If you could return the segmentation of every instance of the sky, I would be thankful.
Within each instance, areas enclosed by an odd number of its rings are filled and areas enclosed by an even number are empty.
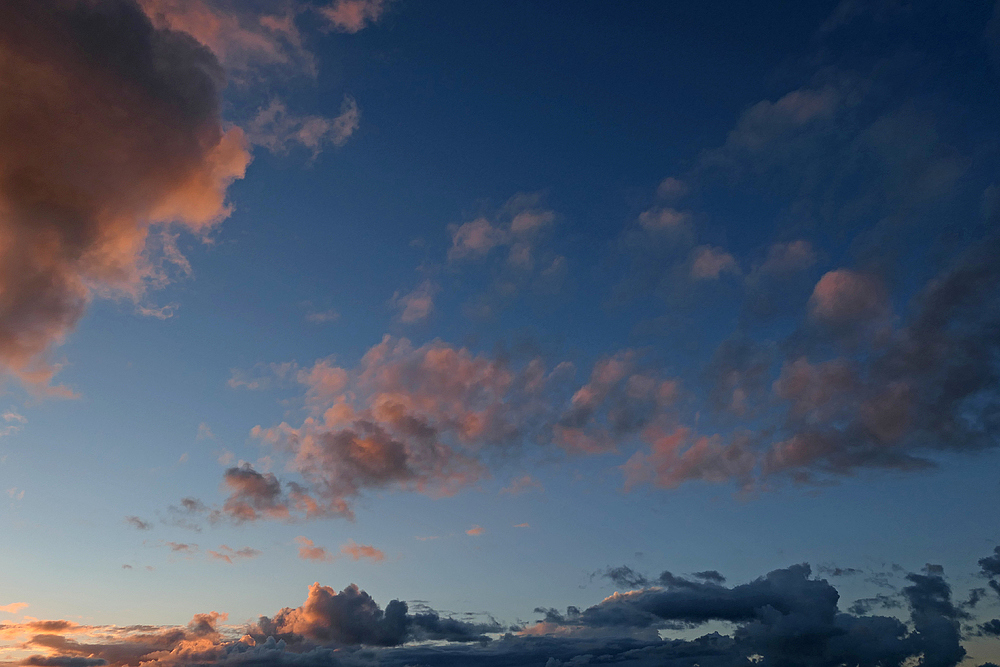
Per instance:
[[[1000,2],[917,0],[476,3],[435,0],[4,0],[0,19],[0,666],[326,665],[331,667],[649,665],[680,667],[975,667],[1000,663],[1000,77]]]

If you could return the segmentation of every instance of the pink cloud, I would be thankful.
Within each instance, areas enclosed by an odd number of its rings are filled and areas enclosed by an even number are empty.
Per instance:
[[[889,311],[889,303],[888,294],[881,280],[876,276],[847,269],[838,269],[824,274],[815,287],[810,302],[810,314],[816,319],[836,324],[847,324],[873,320],[887,315]]]
[[[5,613],[14,614],[18,613],[22,609],[27,607],[30,605],[28,603],[18,602],[7,604],[7,605],[0,606],[0,611]]]
[[[368,25],[377,22],[384,12],[388,4],[387,0],[335,0],[332,4],[319,8],[319,12],[329,23],[331,27],[339,31],[349,33],[357,33]]]
[[[437,284],[427,279],[411,292],[404,295],[397,292],[390,301],[391,305],[398,309],[400,321],[407,324],[419,322],[426,319],[434,310],[434,298],[439,288]]]
[[[324,548],[315,546],[314,542],[302,536],[295,537],[295,542],[299,545],[298,556],[300,559],[328,562],[333,560],[333,555]]]
[[[738,264],[732,255],[720,248],[708,246],[700,246],[692,252],[690,275],[694,280],[717,280],[722,273],[738,274],[740,272]]]
[[[669,230],[679,230],[684,228],[692,217],[689,213],[680,211],[667,207],[655,207],[640,214],[639,219],[640,226],[645,230],[649,232],[657,232]]]
[[[356,561],[363,559],[367,559],[376,562],[382,562],[385,558],[385,554],[380,550],[370,545],[360,545],[349,539],[348,543],[344,544],[340,549],[341,553],[350,557]]]
[[[478,525],[474,525],[469,529],[465,531],[467,535],[477,537],[486,533],[485,529]]]
[[[246,547],[236,550],[225,545],[221,545],[218,551],[210,550],[206,553],[213,559],[224,561],[229,564],[233,564],[234,560],[255,558],[261,554],[261,551]]]
[[[483,217],[451,228],[452,236],[452,245],[448,252],[448,261],[478,257],[486,254],[493,248],[506,242],[507,236],[506,232],[500,228],[493,225]]]

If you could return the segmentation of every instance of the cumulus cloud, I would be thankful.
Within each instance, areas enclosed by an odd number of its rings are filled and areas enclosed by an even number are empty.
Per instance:
[[[167,277],[164,267],[176,259],[169,251],[157,258],[147,253],[147,241],[157,229],[177,229],[204,235],[231,211],[224,198],[229,184],[242,176],[250,159],[242,130],[221,125],[218,97],[224,74],[215,56],[187,34],[154,27],[138,5],[128,0],[94,3],[11,1],[0,6],[0,74],[5,90],[0,102],[0,271],[0,367],[33,386],[46,387],[57,369],[44,356],[71,331],[94,294],[123,296],[140,302],[147,286],[161,284]]]
[[[0,606],[0,612],[12,614],[17,614],[20,610],[29,606],[28,603],[16,602],[5,605]]]

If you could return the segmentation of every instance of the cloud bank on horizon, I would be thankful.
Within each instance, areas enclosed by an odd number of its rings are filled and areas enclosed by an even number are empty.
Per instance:
[[[303,604],[243,626],[222,626],[228,616],[215,612],[196,614],[186,627],[130,627],[88,626],[62,620],[0,624],[0,640],[23,652],[39,651],[20,660],[21,665],[385,665],[460,665],[475,664],[548,667],[579,664],[668,665],[732,665],[763,664],[815,666],[860,665],[954,667],[966,656],[960,640],[967,634],[994,635],[998,618],[976,626],[969,611],[978,601],[956,602],[941,567],[929,564],[922,573],[906,573],[903,585],[881,603],[886,608],[906,607],[909,619],[840,610],[838,590],[826,579],[814,577],[808,563],[772,571],[748,583],[727,587],[723,575],[710,570],[685,577],[666,571],[651,580],[625,567],[611,569],[603,575],[627,588],[585,609],[535,608],[541,619],[505,626],[494,619],[471,621],[447,617],[421,604],[412,613],[407,603],[394,599],[383,608],[354,583],[341,591],[313,583]],[[732,629],[731,636],[712,631],[692,639],[661,638],[661,633],[696,630],[708,622],[722,622]],[[995,577],[992,556],[980,560],[984,574]]]

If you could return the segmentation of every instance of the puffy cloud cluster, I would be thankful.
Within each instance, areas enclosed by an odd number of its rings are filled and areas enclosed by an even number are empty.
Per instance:
[[[242,177],[250,158],[241,129],[224,129],[219,112],[219,90],[223,82],[222,68],[213,54],[188,34],[154,27],[135,1],[13,0],[0,6],[0,237],[0,368],[29,383],[45,386],[55,370],[43,357],[76,324],[94,293],[141,299],[146,286],[164,282],[168,263],[187,268],[170,233],[158,236],[159,256],[150,256],[147,243],[154,231],[175,228],[203,235],[230,212],[224,196],[230,183]]]
[[[306,402],[312,414],[297,428],[286,423],[270,428],[254,427],[253,435],[293,455],[291,465],[305,481],[305,486],[290,482],[284,490],[273,474],[260,474],[247,464],[227,471],[225,481],[230,493],[221,511],[236,520],[288,517],[292,511],[315,517],[323,514],[351,515],[350,501],[367,488],[409,488],[433,494],[451,494],[488,474],[479,457],[486,449],[497,451],[515,448],[536,429],[550,407],[545,392],[551,376],[537,358],[521,368],[436,341],[415,349],[407,340],[387,337],[365,354],[358,367],[348,370],[324,360],[298,372],[298,380],[306,389]]]
[[[617,439],[634,436],[645,427],[666,419],[680,390],[677,383],[642,365],[640,354],[629,349],[596,361],[587,383],[572,391],[573,365],[563,361],[550,370],[539,356],[520,361],[502,356],[491,357],[436,340],[416,348],[407,340],[388,337],[368,351],[355,368],[343,368],[326,359],[293,373],[305,390],[304,400],[310,415],[299,425],[255,426],[251,434],[292,458],[288,465],[303,481],[282,483],[274,474],[257,472],[249,463],[227,469],[223,481],[229,497],[209,517],[239,521],[332,515],[350,516],[354,498],[368,489],[410,489],[433,495],[450,495],[488,476],[491,462],[516,454],[526,447],[555,445],[567,452],[592,454],[615,450]],[[531,476],[523,476],[506,491],[513,494],[541,486]],[[282,376],[292,372],[278,364]]]
[[[921,469],[935,465],[931,453],[955,451],[973,452],[998,446],[997,427],[1000,422],[1000,368],[998,364],[1000,315],[1000,269],[994,259],[1000,246],[992,238],[974,247],[934,279],[913,299],[910,317],[901,323],[894,321],[884,285],[877,277],[845,269],[826,273],[815,286],[808,316],[800,329],[780,346],[733,340],[720,346],[709,372],[710,390],[716,408],[749,419],[744,431],[703,435],[686,426],[652,434],[649,450],[637,452],[624,467],[628,485],[650,482],[669,488],[689,480],[730,481],[751,487],[762,479],[789,477],[801,482],[868,468]]]

